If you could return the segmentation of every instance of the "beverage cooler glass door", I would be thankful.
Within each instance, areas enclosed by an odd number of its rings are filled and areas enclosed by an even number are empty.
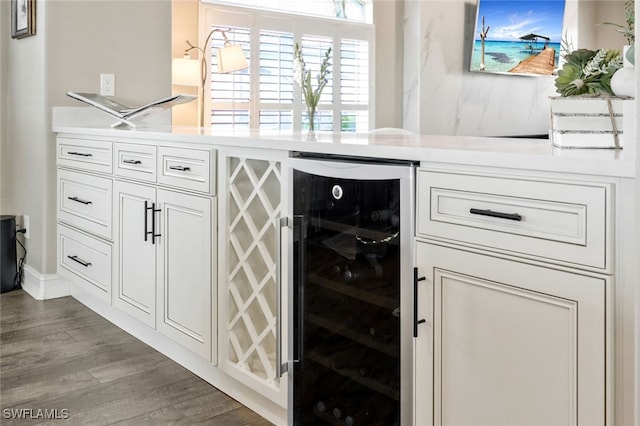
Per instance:
[[[292,158],[288,171],[293,187],[289,205],[292,210],[289,215],[293,228],[290,239],[288,302],[288,361],[285,365],[289,373],[289,425],[407,425],[412,423],[411,406],[412,366],[411,312],[401,312],[400,307],[412,306],[411,245],[413,230],[413,195],[415,169],[409,164],[376,164]]]

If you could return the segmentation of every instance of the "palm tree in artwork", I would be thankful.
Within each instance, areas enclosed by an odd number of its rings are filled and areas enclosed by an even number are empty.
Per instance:
[[[490,28],[488,25],[485,30],[485,18],[483,15],[482,20],[482,32],[480,33],[481,43],[481,55],[480,70],[483,71],[485,70],[485,40]]]

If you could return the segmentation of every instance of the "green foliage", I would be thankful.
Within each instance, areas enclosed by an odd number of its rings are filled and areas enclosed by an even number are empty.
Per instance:
[[[306,64],[303,59],[300,45],[296,43],[294,49],[294,70],[293,68],[294,79],[300,86],[302,90],[302,94],[306,105],[309,118],[309,127],[314,130],[314,120],[315,114],[322,92],[328,81],[328,76],[330,72],[330,63],[332,48],[328,48],[321,64],[320,70],[317,76],[315,89],[313,88],[312,81],[311,71],[306,68]]]
[[[564,56],[566,62],[561,70],[558,71],[558,76],[555,81],[557,92],[564,96],[568,96],[586,94],[605,94],[613,95],[611,88],[611,78],[616,71],[622,67],[622,58],[619,51],[614,49],[593,51],[586,49],[578,49]]]
[[[609,22],[604,22],[603,25],[609,25],[614,26],[616,31],[620,33],[626,38],[629,45],[633,45],[635,40],[635,7],[634,0],[625,0],[624,8],[624,12],[625,16],[626,26],[615,23]]]

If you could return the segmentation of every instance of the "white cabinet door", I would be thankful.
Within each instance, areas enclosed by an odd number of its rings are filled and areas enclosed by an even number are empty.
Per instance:
[[[162,224],[158,246],[158,317],[157,326],[159,331],[210,362],[217,352],[212,350],[212,326],[216,321],[213,301],[212,268],[214,252],[212,245],[216,240],[212,206],[216,200],[164,190],[158,190],[158,204],[161,210]]]
[[[417,425],[431,424],[431,401],[433,401],[433,424],[441,425],[605,425],[605,401],[606,301],[607,283],[605,279],[571,273],[433,244],[418,243],[416,253],[419,275],[426,278],[419,282],[419,317],[428,320],[419,326],[416,360],[418,374],[416,388]],[[428,343],[419,339],[429,339],[433,332],[433,352]],[[429,369],[433,364],[433,382]]]
[[[114,181],[114,191],[116,198],[114,205],[117,210],[114,214],[116,237],[116,259],[114,263],[115,289],[113,297],[113,304],[135,318],[150,326],[155,328],[156,276],[156,248],[159,237],[153,237],[153,224],[157,233],[159,226],[159,215],[155,204],[156,192],[155,188],[143,185],[118,181]]]
[[[284,163],[288,153],[268,150],[237,149],[219,150],[219,198],[220,202],[219,291],[220,306],[219,317],[219,365],[228,374],[281,406],[285,406],[287,394],[286,379],[280,379],[276,374],[278,288],[276,278],[278,257],[276,250],[280,228],[277,220],[286,213]],[[283,348],[287,343],[283,335]]]

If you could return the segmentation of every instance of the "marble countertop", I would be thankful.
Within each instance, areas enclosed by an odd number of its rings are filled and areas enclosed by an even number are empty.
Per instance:
[[[103,115],[97,117],[81,108],[54,108],[52,130],[57,133],[76,134],[123,139],[133,139],[179,143],[202,144],[312,152],[326,154],[383,158],[439,163],[497,167],[514,169],[585,174],[618,177],[635,177],[636,173],[633,150],[585,149],[565,149],[555,148],[545,139],[435,135],[364,133],[348,133],[316,132],[316,134],[251,130],[222,132],[194,127],[181,127],[151,124],[133,129],[111,129],[110,118]]]

